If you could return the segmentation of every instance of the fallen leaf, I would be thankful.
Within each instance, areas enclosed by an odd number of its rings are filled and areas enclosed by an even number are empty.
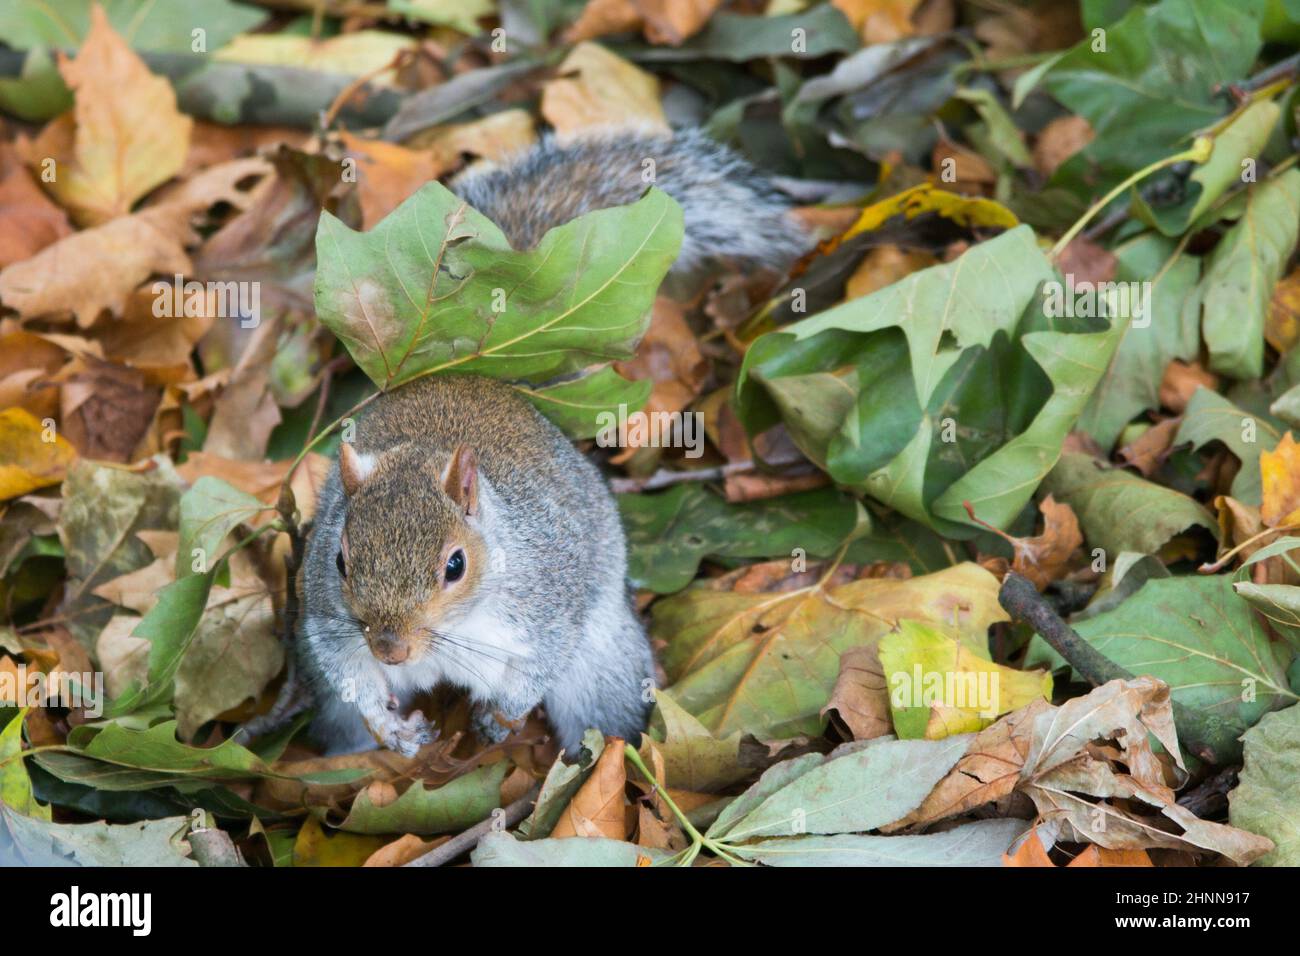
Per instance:
[[[551,837],[604,837],[617,840],[624,839],[628,835],[627,802],[624,790],[627,781],[623,741],[611,738],[606,745],[591,775],[572,798],[551,833]]]
[[[136,201],[181,170],[188,150],[192,121],[178,111],[171,83],[153,74],[112,28],[102,8],[97,5],[91,9],[91,28],[75,59],[60,61],[60,71],[74,94],[74,111],[52,122],[32,146],[30,156],[38,163],[47,157],[55,160],[57,173],[48,186],[81,225],[95,226],[128,213]]]
[[[613,125],[638,124],[668,132],[669,128],[659,100],[659,84],[655,77],[597,44],[585,42],[577,45],[560,65],[557,77],[547,83],[542,92],[541,113],[561,137],[572,137],[590,129]]]
[[[9,408],[0,413],[0,501],[18,497],[31,491],[61,482],[77,456],[76,449],[50,425],[46,425],[21,408]]]

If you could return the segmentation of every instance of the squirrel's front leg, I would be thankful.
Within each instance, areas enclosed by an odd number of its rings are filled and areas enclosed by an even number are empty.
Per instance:
[[[521,701],[486,701],[474,700],[471,709],[471,725],[477,737],[487,743],[501,743],[511,732],[522,728],[529,713],[538,702],[528,704]]]
[[[376,667],[364,667],[357,681],[355,702],[371,734],[381,746],[408,757],[412,756],[423,746],[437,739],[438,733],[418,709],[408,716],[402,717],[399,700],[391,691],[383,676]]]

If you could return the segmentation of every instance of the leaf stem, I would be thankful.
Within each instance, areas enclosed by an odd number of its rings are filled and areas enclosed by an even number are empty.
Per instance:
[[[710,840],[695,827],[668,794],[667,788],[662,785],[645,765],[636,749],[631,744],[625,743],[624,753],[626,758],[638,769],[669,808],[686,834],[692,839],[692,845],[670,859],[682,866],[691,866],[702,848],[706,848],[732,865],[745,866],[751,865],[731,855],[723,844]]]
[[[1091,205],[1079,220],[1075,222],[1053,247],[1049,255],[1053,260],[1057,259],[1069,244],[1096,215],[1122,193],[1141,180],[1164,168],[1188,161],[1203,163],[1209,158],[1213,145],[1213,140],[1209,137],[1197,137],[1191,148],[1152,163],[1129,176],[1098,201]]]

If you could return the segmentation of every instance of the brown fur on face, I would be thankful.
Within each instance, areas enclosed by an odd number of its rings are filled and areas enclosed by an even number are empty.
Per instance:
[[[340,593],[361,625],[374,655],[385,663],[413,663],[425,655],[436,641],[435,631],[446,627],[446,619],[465,607],[476,592],[488,559],[488,550],[469,513],[465,488],[475,483],[473,452],[458,450],[450,459],[444,454],[440,459],[411,445],[401,445],[379,456],[371,470],[348,493],[348,510],[343,533],[347,559]],[[457,548],[465,553],[465,573],[457,582],[445,582],[445,564]],[[401,520],[393,521],[392,509],[400,502]],[[411,561],[410,555],[428,555],[427,561]],[[454,499],[442,482],[451,480]]]

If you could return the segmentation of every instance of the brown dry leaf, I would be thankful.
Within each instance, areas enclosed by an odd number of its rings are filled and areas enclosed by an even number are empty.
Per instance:
[[[39,187],[26,169],[15,165],[0,178],[0,269],[28,258],[73,231],[66,215]]]
[[[1125,463],[1138,469],[1144,477],[1150,477],[1163,463],[1171,449],[1179,427],[1182,421],[1181,416],[1162,420],[1144,431],[1137,439],[1120,449],[1118,455]]]
[[[1045,177],[1051,176],[1060,165],[1091,142],[1095,135],[1087,120],[1079,116],[1064,116],[1051,121],[1039,133],[1032,152],[1035,167]]]
[[[426,841],[416,834],[406,834],[376,851],[368,857],[362,865],[366,867],[401,867],[435,849],[452,838],[449,834]]]
[[[208,330],[218,313],[215,290],[195,296],[175,296],[175,283],[156,283],[151,288],[135,290],[126,300],[121,320],[109,323],[97,334],[106,359],[144,371],[151,385],[175,384],[195,378],[191,355],[197,343]]]
[[[178,111],[172,85],[163,77],[154,76],[124,41],[113,31],[102,8],[95,4],[91,11],[91,28],[74,60],[60,59],[59,69],[75,97],[74,111],[53,121],[32,146],[28,156],[38,162],[48,156],[57,162],[56,178],[48,186],[81,226],[95,226],[128,213],[135,202],[182,169],[189,146],[192,121]]]
[[[1062,252],[1057,261],[1058,270],[1064,275],[1073,276],[1074,281],[1079,282],[1085,281],[1097,283],[1108,282],[1114,278],[1118,263],[1114,254],[1098,244],[1080,237],[1071,241]]]
[[[956,192],[978,192],[985,191],[983,187],[991,186],[997,179],[996,171],[981,155],[967,147],[946,139],[941,139],[936,144],[932,153],[932,168],[942,171],[951,170],[950,176],[943,178],[943,185],[954,187]]]
[[[866,44],[886,43],[915,34],[915,29],[912,22],[912,14],[920,4],[920,0],[832,0],[832,5],[842,12]]]
[[[425,184],[441,175],[447,169],[438,164],[433,153],[427,150],[410,149],[393,143],[361,139],[344,131],[340,137],[348,156],[355,161],[357,189],[362,218],[362,229],[369,230],[407,198]]]
[[[608,738],[605,747],[590,776],[570,801],[551,834],[554,838],[573,837],[603,837],[623,841],[628,835],[627,802],[625,791],[627,780],[624,758],[624,742],[616,738]]]
[[[63,436],[21,408],[9,408],[0,413],[0,500],[6,500],[24,495],[32,491],[61,482],[77,455],[77,451]]]
[[[1003,867],[1057,868],[1051,860],[1035,827],[1022,842],[1014,854],[1004,853],[1002,857]]]
[[[1070,558],[1083,541],[1077,518],[1072,508],[1049,495],[1038,504],[1045,522],[1042,532],[1037,536],[1025,538],[1015,537],[981,521],[967,502],[966,509],[971,518],[1007,541],[1013,548],[1012,568],[1030,580],[1041,592],[1052,581],[1064,575]]]
[[[925,825],[963,813],[982,805],[1004,798],[1015,790],[1031,745],[1033,728],[1038,716],[1054,709],[1046,700],[1037,699],[1028,706],[1005,716],[976,735],[966,753],[914,811],[906,817],[884,828],[884,832],[893,832],[915,824]]]
[[[21,407],[38,419],[56,416],[59,404],[59,388],[49,380],[67,361],[67,351],[41,336],[22,331],[0,333],[0,408]]]
[[[894,283],[912,273],[936,264],[936,257],[923,250],[905,250],[892,245],[871,248],[846,283],[846,299],[853,299],[869,294]]]
[[[197,241],[190,219],[220,201],[239,205],[244,194],[239,185],[269,168],[262,160],[239,160],[211,168],[169,191],[165,200],[100,226],[69,235],[28,259],[0,270],[0,300],[27,318],[73,314],[82,328],[91,326],[102,310],[120,315],[129,295],[151,275],[189,274],[192,265],[184,247]]]
[[[136,460],[138,447],[146,435],[161,397],[161,389],[148,385],[142,372],[87,356],[78,358],[61,370],[57,378],[62,384],[60,419],[63,433],[84,456],[100,460],[127,463]]]
[[[695,335],[685,318],[685,310],[682,304],[660,295],[654,303],[650,326],[638,346],[635,357],[630,360],[615,363],[615,368],[627,379],[653,381],[652,391],[644,409],[646,415],[681,412],[699,395],[709,370],[708,363],[700,351]],[[623,445],[625,449],[612,460],[617,463],[624,461],[639,447],[638,436],[631,433]]]
[[[683,41],[701,30],[721,4],[721,0],[589,0],[581,15],[565,34],[565,42],[573,43],[641,28],[649,41],[656,44],[680,45]]]
[[[589,0],[577,20],[564,32],[565,43],[577,43],[612,34],[630,32],[643,24],[641,12],[634,0]]]
[[[428,147],[447,170],[458,166],[462,155],[469,155],[493,162],[502,161],[523,151],[538,141],[532,114],[523,109],[513,108],[500,111],[471,122],[435,128],[428,137]],[[427,137],[419,136],[412,141],[422,144]]]
[[[253,461],[225,458],[206,451],[197,451],[189,453],[185,462],[177,467],[177,473],[190,485],[205,475],[216,477],[268,504],[274,504],[278,497],[280,485],[291,461],[275,462]],[[307,455],[297,469],[290,484],[294,492],[296,505],[304,520],[309,520],[314,512],[315,503],[333,462],[325,456],[312,452]],[[249,523],[254,527],[275,519],[275,513],[266,512],[250,518]]]
[[[892,732],[887,684],[879,658],[878,650],[874,647],[857,647],[845,652],[840,659],[840,672],[828,702],[821,713],[829,718],[843,736],[855,740],[872,739]]]
[[[1017,539],[1013,567],[1042,590],[1053,580],[1063,575],[1071,556],[1084,542],[1075,513],[1068,504],[1057,502],[1050,494],[1038,505],[1045,521],[1041,534],[1031,538]]]
[[[1087,868],[1098,867],[1150,867],[1154,866],[1147,852],[1141,849],[1127,850],[1117,850],[1098,846],[1094,844],[1088,847],[1066,866],[1071,867]]]
[[[281,420],[280,411],[269,388],[270,371],[278,340],[279,320],[264,318],[258,326],[215,404],[203,450],[225,458],[258,460],[263,457],[271,432]]]
[[[541,97],[541,112],[561,138],[579,135],[591,129],[613,125],[637,125],[670,132],[659,98],[659,83],[655,77],[597,44],[585,41],[574,48],[559,67],[557,77],[546,84]]]
[[[1179,360],[1172,360],[1164,371],[1159,390],[1159,397],[1161,405],[1180,415],[1184,412],[1192,396],[1199,387],[1205,387],[1211,390],[1217,390],[1219,378],[1196,362],[1186,363]]]
[[[1150,737],[1156,738],[1186,779],[1174,726],[1168,685],[1147,676],[1128,680],[1114,680],[1035,718],[1032,742],[1017,789],[1032,798],[1041,816],[1057,821],[1064,841],[1092,843],[1115,850],[1162,848],[1219,854],[1239,865],[1247,865],[1273,849],[1272,841],[1230,826],[1203,820],[1175,802],[1173,791],[1166,781],[1166,768],[1151,746]],[[1145,805],[1152,813],[1138,813]],[[1106,742],[1099,750],[1094,741]]]

